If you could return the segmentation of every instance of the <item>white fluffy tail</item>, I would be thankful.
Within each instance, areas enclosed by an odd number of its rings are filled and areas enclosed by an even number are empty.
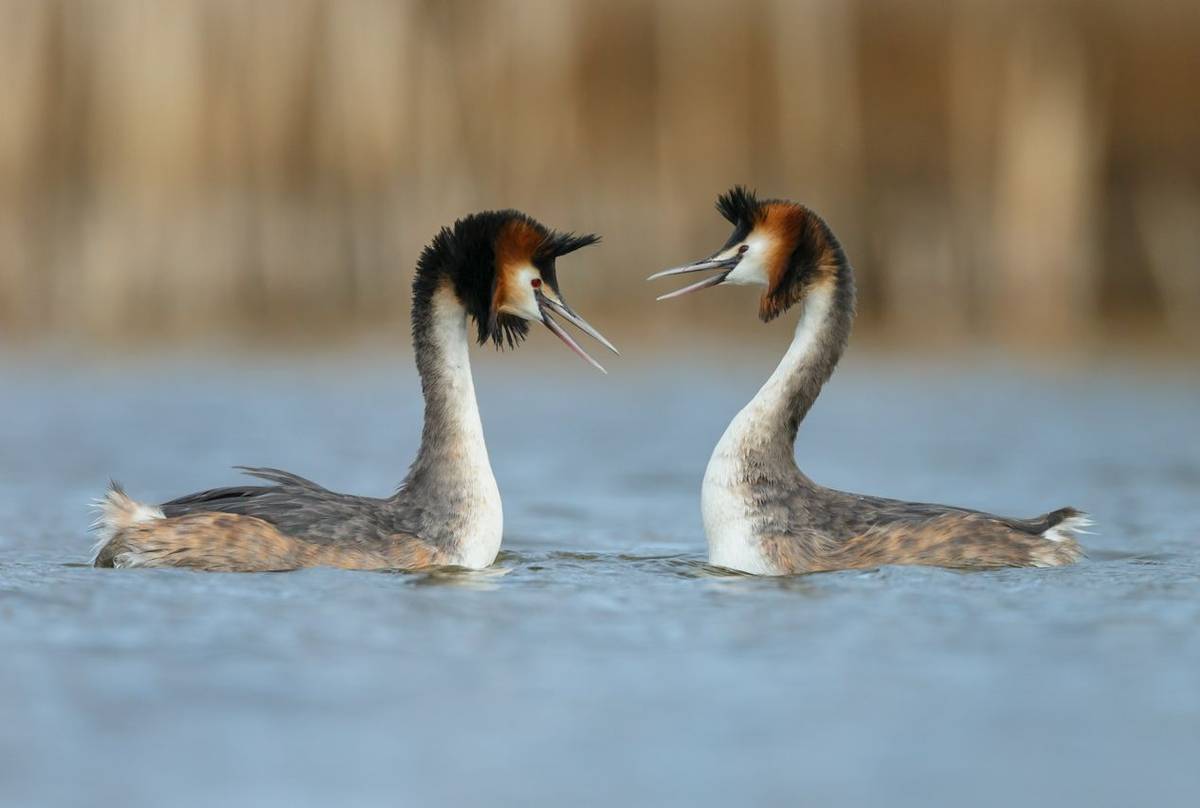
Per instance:
[[[1079,535],[1090,533],[1087,529],[1095,523],[1088,514],[1081,512],[1074,512],[1042,532],[1042,536],[1050,541],[1061,542],[1067,540],[1077,540]]]
[[[105,495],[93,503],[98,513],[91,527],[98,532],[97,539],[92,548],[91,556],[93,564],[100,551],[120,531],[136,524],[165,518],[163,511],[157,506],[140,503],[131,499],[119,484],[114,481],[110,485]]]

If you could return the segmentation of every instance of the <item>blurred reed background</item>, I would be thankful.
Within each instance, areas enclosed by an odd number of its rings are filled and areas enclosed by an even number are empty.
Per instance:
[[[1195,346],[1200,337],[1200,7],[1194,0],[1013,0],[705,0],[505,0],[500,2],[327,0],[0,0],[0,333],[7,341],[169,339],[351,333],[405,321],[411,266],[436,228],[473,209],[515,205],[560,228],[602,232],[605,244],[570,259],[563,287],[594,322],[676,333],[688,328],[748,328],[754,309],[717,294],[656,308],[646,273],[714,249],[727,233],[711,206],[715,195],[737,181],[804,201],[822,212],[841,236],[860,273],[862,332],[894,341],[948,339],[1021,347]]]

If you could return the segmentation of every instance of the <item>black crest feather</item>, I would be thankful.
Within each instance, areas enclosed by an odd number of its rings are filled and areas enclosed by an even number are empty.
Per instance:
[[[591,245],[600,241],[600,236],[593,234],[578,235],[572,232],[566,232],[550,231],[540,245],[535,254],[535,259],[546,259],[551,260],[575,251],[583,247]]]
[[[754,192],[741,185],[736,185],[727,192],[719,196],[715,206],[723,217],[736,226],[751,224],[757,215],[760,204]]]

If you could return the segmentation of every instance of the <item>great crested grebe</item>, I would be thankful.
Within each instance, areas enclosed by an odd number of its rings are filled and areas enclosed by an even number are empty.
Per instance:
[[[660,301],[717,285],[755,285],[765,287],[759,306],[759,318],[768,322],[798,303],[801,312],[792,343],[774,373],[729,425],[710,458],[702,486],[702,512],[712,565],[758,574],[775,575],[894,564],[930,565],[957,568],[1066,565],[1079,559],[1083,553],[1074,536],[1091,523],[1086,515],[1070,507],[1030,519],[1010,518],[959,508],[843,493],[816,484],[797,469],[793,449],[798,427],[831,374],[847,343],[855,308],[854,274],[836,237],[820,217],[802,205],[782,200],[760,200],[741,186],[718,198],[717,209],[736,228],[724,246],[710,258],[652,275],[650,279],[709,270],[716,272],[702,281],[661,296]]]
[[[485,445],[468,356],[468,318],[476,321],[478,341],[514,346],[527,335],[529,321],[541,322],[582,358],[604,371],[553,318],[560,316],[616,353],[611,343],[567,306],[559,291],[554,259],[597,241],[597,236],[556,233],[519,211],[475,213],[442,230],[420,256],[413,284],[412,327],[414,349],[425,402],[425,418],[419,452],[399,490],[386,500],[338,494],[288,472],[263,468],[243,469],[270,484],[215,488],[155,506],[133,502],[115,482],[100,502],[95,567],[184,567],[214,571],[271,571],[320,566],[366,569],[416,569],[437,566],[486,567],[495,560],[502,538],[502,504]]]

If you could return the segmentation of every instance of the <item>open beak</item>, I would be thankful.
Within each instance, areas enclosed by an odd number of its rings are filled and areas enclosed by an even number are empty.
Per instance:
[[[662,271],[649,276],[646,280],[654,280],[659,278],[712,270],[717,270],[715,274],[700,281],[671,292],[659,296],[656,300],[660,301],[679,297],[690,293],[721,284],[740,261],[742,257],[740,253],[731,257],[723,259],[709,258],[686,265]]]
[[[543,324],[572,350],[576,354],[603,373],[608,372],[592,357],[550,316],[556,314],[599,342],[615,354],[619,355],[619,352],[612,343],[562,301],[549,298],[540,291],[536,291],[536,297]]]

